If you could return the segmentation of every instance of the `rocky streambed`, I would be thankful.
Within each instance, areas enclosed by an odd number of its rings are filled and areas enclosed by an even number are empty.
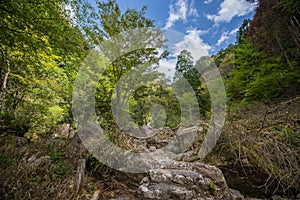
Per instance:
[[[271,199],[275,200],[284,199],[299,199],[300,195],[289,195],[278,192],[273,194],[274,188],[270,187],[267,193],[261,186],[268,177],[263,173],[249,165],[248,168],[241,168],[236,165],[221,165],[217,167],[203,163],[198,156],[199,147],[203,139],[203,128],[196,127],[199,137],[190,144],[186,151],[177,154],[171,158],[162,150],[165,145],[171,142],[176,133],[173,129],[154,129],[147,127],[144,138],[137,139],[130,136],[130,129],[126,141],[133,147],[133,151],[150,153],[142,158],[143,165],[151,165],[154,161],[162,164],[158,167],[152,168],[146,173],[128,173],[112,169],[98,162],[86,151],[85,147],[77,134],[73,135],[69,138],[60,135],[38,144],[27,143],[25,138],[9,136],[9,140],[4,139],[8,136],[1,136],[1,158],[12,157],[16,163],[5,166],[1,164],[1,193],[2,199],[10,199],[24,195],[24,199],[30,199],[29,196],[40,195],[45,199],[88,199],[95,200],[100,199],[123,200],[155,199],[159,200],[178,199],[182,200],[219,199]],[[138,166],[133,158],[126,164]],[[17,192],[13,192],[12,188],[19,188]],[[37,181],[37,185],[32,182],[33,178]],[[175,153],[179,149],[170,149]],[[25,181],[24,176],[28,178],[28,182]],[[14,173],[16,176],[8,176]]]

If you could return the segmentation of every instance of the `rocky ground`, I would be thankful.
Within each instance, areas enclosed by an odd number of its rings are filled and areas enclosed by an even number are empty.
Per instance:
[[[78,135],[70,134],[70,130],[64,130],[68,127],[64,125],[59,133],[53,137],[33,143],[28,142],[25,138],[3,134],[0,138],[1,145],[0,170],[1,184],[0,193],[1,199],[89,199],[94,200],[98,199],[125,200],[152,199],[200,199],[259,199],[249,196],[247,190],[243,190],[244,194],[235,189],[229,188],[227,182],[235,178],[241,182],[246,178],[239,174],[235,176],[229,173],[238,171],[233,168],[221,166],[217,167],[203,163],[198,157],[199,145],[203,139],[204,126],[192,127],[197,130],[199,137],[182,153],[177,154],[173,159],[163,158],[163,163],[160,167],[153,169],[148,173],[132,174],[114,170],[100,163],[87,152]],[[164,153],[161,149],[167,144],[171,142],[176,132],[170,129],[153,129],[149,127],[144,127],[145,138],[135,139],[128,134],[124,134],[123,139],[127,141],[127,145],[136,152],[159,152],[153,156],[145,156],[142,161],[149,164],[162,158],[159,153]],[[261,199],[300,199],[300,195],[287,196],[275,194]],[[234,184],[240,184],[236,180]],[[249,190],[253,189],[249,184]],[[130,133],[131,130],[124,130]]]
[[[300,98],[271,105],[258,105],[245,110],[239,110],[231,106],[222,134],[212,152],[204,159],[199,158],[199,151],[209,126],[206,122],[199,122],[198,126],[169,129],[171,128],[156,128],[144,126],[140,129],[129,127],[122,128],[113,142],[118,146],[129,151],[127,155],[137,155],[133,153],[145,153],[138,160],[133,156],[123,162],[124,166],[137,171],[143,168],[148,168],[148,173],[129,173],[113,169],[101,163],[87,151],[86,144],[97,147],[97,135],[94,139],[95,127],[89,126],[84,129],[89,137],[83,137],[78,133],[74,133],[69,124],[63,124],[38,141],[32,142],[11,132],[3,132],[0,136],[0,199],[84,199],[95,200],[99,199],[124,200],[155,199],[161,200],[168,199],[268,199],[276,200],[293,199],[300,199],[299,188],[299,162]],[[193,138],[185,137],[191,133],[194,133]]]

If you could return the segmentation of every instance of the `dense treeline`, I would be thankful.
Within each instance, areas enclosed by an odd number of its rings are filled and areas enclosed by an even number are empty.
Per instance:
[[[29,2],[21,1],[0,1],[1,28],[0,39],[1,62],[0,75],[1,90],[0,94],[1,116],[1,130],[21,134],[25,133],[29,137],[35,137],[47,132],[57,124],[72,121],[71,104],[73,86],[78,70],[83,64],[86,57],[90,52],[95,50],[95,46],[119,33],[134,29],[134,28],[153,27],[153,21],[145,17],[145,6],[140,12],[129,8],[123,14],[115,0],[104,2],[97,2],[97,7],[93,8],[84,0],[57,0],[48,2],[42,1]],[[157,50],[151,48],[130,53],[126,56],[122,56],[110,63],[105,75],[105,80],[100,78],[98,86],[96,111],[101,116],[109,116],[106,123],[110,123],[111,118],[110,108],[111,104],[110,99],[116,83],[125,72],[130,70],[141,64],[156,62],[160,59]],[[129,46],[118,47],[112,40],[111,46],[100,45],[98,50],[107,55],[119,54],[111,48],[119,49],[119,53]],[[104,56],[96,55],[100,63],[107,64]],[[159,46],[162,42],[161,38],[157,37],[153,41]]]
[[[237,163],[242,166],[247,166],[243,159],[267,173],[269,177],[264,183],[265,193],[274,193],[280,191],[287,194],[291,194],[299,189],[299,145],[300,141],[299,128],[299,109],[300,73],[300,1],[294,0],[258,0],[257,6],[253,20],[245,20],[237,33],[237,42],[218,52],[213,58],[223,76],[228,96],[229,113],[216,153],[225,157],[228,162]]]
[[[225,78],[227,85],[227,91],[231,100],[244,101],[267,101],[276,98],[288,98],[297,95],[300,88],[299,80],[300,72],[299,64],[300,52],[300,25],[299,23],[300,15],[299,11],[300,7],[298,1],[292,1],[284,0],[280,1],[274,0],[270,1],[260,0],[253,20],[245,20],[238,32],[237,40],[237,44],[229,46],[228,48],[220,51],[214,58]]]
[[[28,132],[28,135],[34,135],[44,133],[56,124],[62,121],[70,121],[69,111],[70,107],[72,84],[76,75],[80,62],[87,53],[88,45],[78,27],[73,23],[71,7],[74,11],[81,1],[58,0],[50,1],[13,1],[5,0],[0,2],[0,25],[1,29],[0,38],[0,75],[1,89],[0,93],[1,117],[1,129],[9,131],[16,130],[21,133]]]

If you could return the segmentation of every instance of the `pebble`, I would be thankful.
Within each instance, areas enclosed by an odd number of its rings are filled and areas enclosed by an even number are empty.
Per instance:
[[[150,146],[149,149],[151,152],[155,152],[156,151],[156,147],[154,146]]]

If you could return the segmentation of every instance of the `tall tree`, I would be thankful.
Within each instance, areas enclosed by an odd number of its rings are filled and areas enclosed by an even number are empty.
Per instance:
[[[94,31],[86,31],[93,44],[100,44],[98,47],[104,56],[108,57],[111,63],[107,68],[100,81],[103,84],[100,84],[98,89],[99,93],[97,101],[101,103],[103,107],[106,101],[106,108],[111,106],[110,98],[115,87],[116,93],[116,106],[117,106],[115,115],[118,117],[120,112],[120,108],[122,103],[121,96],[121,92],[122,92],[117,83],[124,74],[129,71],[147,63],[149,64],[157,63],[161,57],[158,54],[158,48],[162,47],[164,40],[160,30],[154,27],[152,20],[146,18],[145,15],[146,7],[144,7],[139,11],[132,9],[127,9],[123,14],[115,0],[110,0],[106,2],[97,2],[97,9],[94,14],[93,23],[98,24],[101,28],[97,26],[95,27]],[[96,108],[103,112],[108,112],[100,107]],[[107,91],[106,95],[100,91]],[[84,30],[89,30],[87,26]]]
[[[242,24],[238,30],[237,35],[237,43],[239,44],[243,43],[246,38],[248,34],[249,25],[251,20],[247,19],[245,20],[244,20]]]
[[[208,100],[204,91],[205,91],[205,85],[203,81],[201,80],[201,76],[195,67],[195,64],[192,57],[191,53],[186,50],[182,50],[178,56],[176,65],[175,70],[174,81],[173,85],[178,85],[181,89],[180,93],[184,99],[188,99],[193,95],[186,92],[190,92],[194,93],[197,99],[197,102],[193,102],[198,104],[198,109],[195,105],[188,101],[185,103],[187,108],[185,109],[189,111],[190,115],[191,114],[193,109],[194,110],[199,109],[199,110],[203,115],[206,111],[210,110],[210,106],[208,102]],[[188,88],[190,85],[191,87],[193,91],[190,91]]]

